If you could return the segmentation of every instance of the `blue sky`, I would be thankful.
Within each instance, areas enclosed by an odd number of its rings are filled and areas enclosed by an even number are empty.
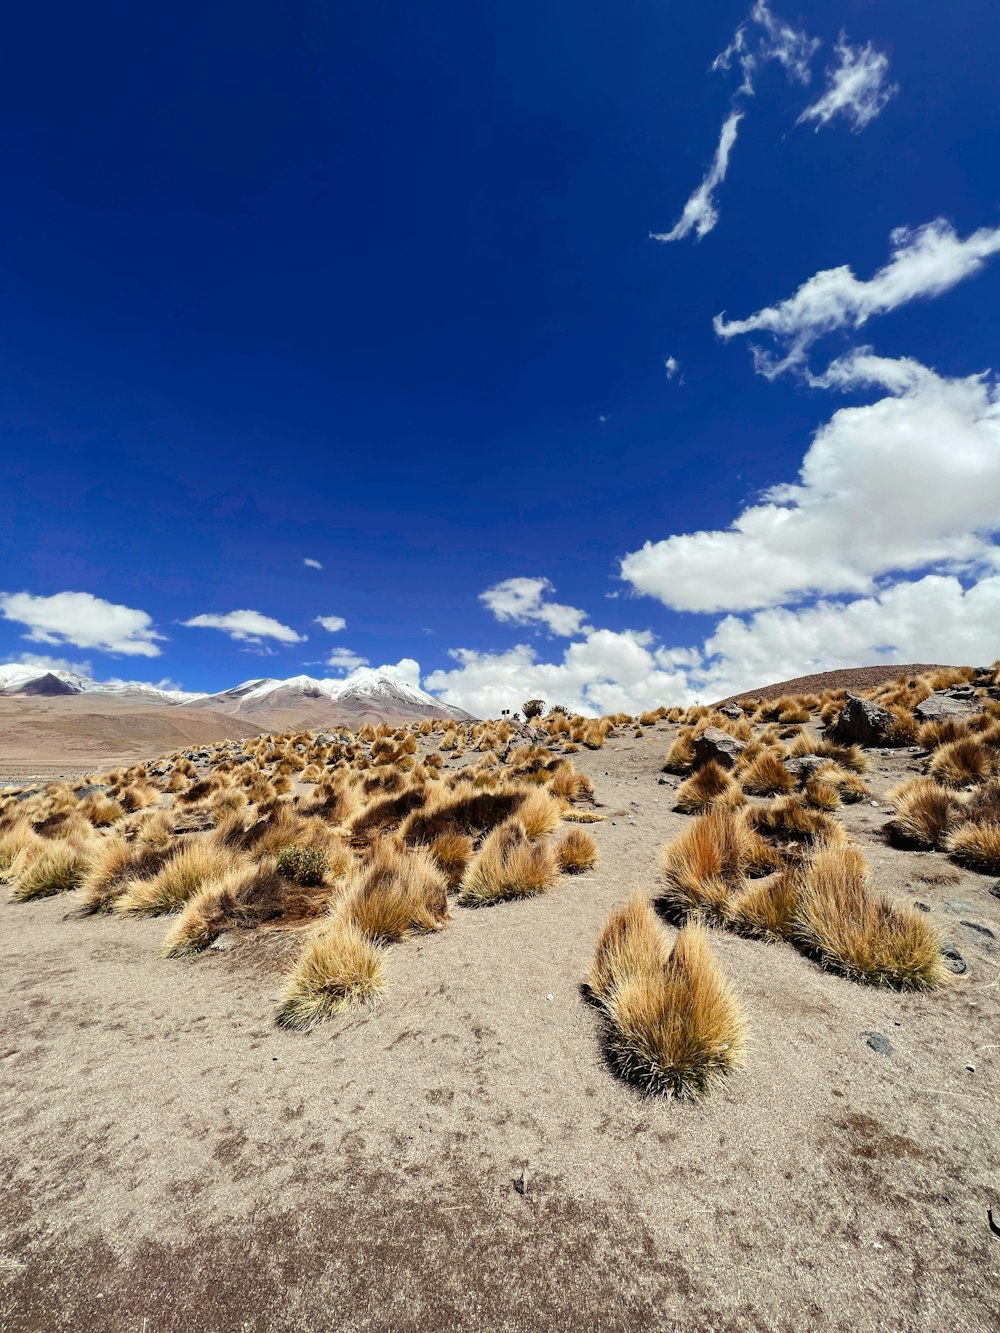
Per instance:
[[[1000,656],[1000,417],[995,390],[1000,302],[1000,112],[995,69],[1000,10],[975,0],[947,7],[925,0],[808,4],[544,3],[371,4],[22,6],[7,25],[0,90],[4,183],[1,322],[0,661],[36,657],[88,665],[96,676],[169,680],[208,691],[254,675],[341,674],[362,661],[390,665],[480,714],[534,693],[597,711],[720,694],[803,671],[877,660],[967,660]],[[721,156],[725,169],[708,198],[684,207]]]

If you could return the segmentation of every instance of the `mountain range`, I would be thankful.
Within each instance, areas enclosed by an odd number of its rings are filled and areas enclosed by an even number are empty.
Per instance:
[[[410,682],[382,669],[360,668],[344,678],[314,678],[303,674],[285,679],[262,678],[249,680],[218,693],[198,694],[136,682],[117,680],[101,681],[74,672],[44,666],[0,665],[0,697],[56,698],[62,696],[86,696],[89,703],[98,704],[104,699],[171,708],[204,709],[261,722],[261,729],[327,726],[337,723],[360,725],[367,721],[401,723],[423,718],[468,720],[470,715],[437,699]]]

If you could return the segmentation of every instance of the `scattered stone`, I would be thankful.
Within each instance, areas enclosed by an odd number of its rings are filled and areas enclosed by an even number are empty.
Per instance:
[[[922,912],[930,912],[931,909],[929,905],[919,900],[914,900],[913,906]]]
[[[717,727],[708,727],[694,739],[693,745],[694,757],[694,767],[698,768],[712,760],[716,761],[724,768],[728,769],[733,767],[737,759],[745,748],[745,743],[732,736],[727,732]]]
[[[970,904],[957,900],[951,900],[944,903],[944,908],[950,914],[960,916],[965,912],[970,911]]]
[[[834,729],[837,739],[847,742],[870,746],[879,745],[884,742],[887,734],[895,719],[892,713],[873,702],[847,692],[844,704]]]
[[[965,1066],[966,1071],[973,1073],[975,1072],[975,1065],[968,1062]]]
[[[886,1057],[891,1057],[894,1053],[894,1048],[887,1038],[881,1033],[874,1031],[867,1031],[861,1034],[865,1036],[867,1045],[874,1051],[879,1054]]]
[[[739,706],[735,704],[728,704],[718,709],[719,713],[732,720],[738,720],[744,716],[744,710]]]
[[[825,757],[814,755],[808,755],[785,760],[784,765],[787,770],[804,783],[813,773],[817,769],[829,761]]]
[[[529,1176],[527,1164],[525,1164],[518,1177],[514,1179],[513,1184],[516,1191],[523,1196],[528,1192]]]
[[[993,896],[1000,898],[1000,879],[989,889],[989,893]]]
[[[234,948],[235,942],[231,933],[225,931],[219,934],[209,947],[214,950],[222,952],[226,952],[230,951]]]
[[[79,799],[84,800],[93,796],[106,794],[109,790],[108,786],[104,784],[89,784],[75,790],[76,794]]]
[[[975,686],[972,684],[965,684],[952,687],[948,692],[949,697],[957,700],[966,699],[976,699],[977,695]]]
[[[995,933],[989,928],[979,923],[974,922],[970,920],[961,920],[960,924],[984,935],[990,939],[996,939]]]
[[[967,969],[967,964],[952,940],[943,942],[941,951],[947,967],[956,975],[963,975]]]

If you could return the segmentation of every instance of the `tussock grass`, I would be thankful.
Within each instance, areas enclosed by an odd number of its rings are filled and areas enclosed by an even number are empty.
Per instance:
[[[301,1030],[357,1006],[374,1004],[385,986],[385,953],[349,918],[338,916],[315,931],[306,942],[288,978],[278,1009],[277,1020],[281,1026]]]
[[[888,794],[896,816],[886,827],[886,833],[890,840],[900,845],[926,849],[940,849],[945,843],[959,816],[960,806],[954,794],[927,776],[903,783]]]
[[[560,807],[557,801],[544,790],[536,790],[527,795],[517,809],[517,818],[523,827],[529,839],[533,841],[544,837],[554,832],[560,822]]]
[[[780,756],[774,750],[764,749],[757,758],[744,769],[740,771],[739,780],[744,791],[754,795],[767,796],[789,792],[795,788],[796,780],[785,766]]]
[[[660,976],[670,952],[666,935],[659,922],[649,898],[639,890],[623,904],[618,905],[612,912],[598,937],[594,959],[587,977],[587,986],[593,997],[606,1006],[615,988],[628,979],[639,976]]]
[[[1000,821],[986,821],[979,823],[967,823],[954,830],[947,839],[947,848],[954,860],[965,867],[984,874],[1000,874]]]
[[[79,806],[80,813],[96,828],[109,827],[125,816],[125,811],[122,805],[117,801],[100,796],[95,796],[85,799]]]
[[[689,913],[697,912],[714,921],[725,921],[731,894],[744,888],[748,874],[779,869],[781,857],[750,828],[744,815],[717,808],[700,817],[684,832],[666,844],[661,855],[660,869],[662,885],[656,899],[674,919],[684,919]]]
[[[16,873],[27,864],[33,855],[37,855],[46,845],[45,840],[38,835],[29,819],[23,815],[18,815],[4,828],[0,830],[0,879],[5,879]]]
[[[778,839],[786,843],[824,844],[839,845],[847,842],[847,836],[842,824],[823,811],[808,807],[799,795],[780,797],[769,806],[752,808],[745,813],[751,828],[763,836]],[[795,849],[785,846],[786,856]]]
[[[917,736],[917,743],[926,750],[931,750],[969,735],[970,728],[966,722],[951,718],[926,722],[919,729]]]
[[[114,899],[112,909],[116,914],[154,916],[178,910],[208,882],[222,877],[234,866],[233,854],[226,848],[207,838],[194,838],[187,842],[151,878],[130,880],[124,891]]]
[[[698,814],[712,807],[731,808],[745,803],[746,799],[741,786],[716,760],[710,760],[702,766],[677,789],[675,809],[687,814]]]
[[[744,1059],[746,1025],[741,1006],[727,984],[711,952],[705,927],[692,921],[679,934],[666,963],[658,973],[643,971],[621,978],[612,988],[605,1003],[609,1021],[608,1054],[619,1076],[640,1086],[644,1091],[692,1099],[702,1096]]]
[[[693,765],[695,756],[694,747],[694,728],[686,728],[680,732],[673,742],[666,756],[663,766],[663,771],[679,775],[689,772]]]
[[[464,906],[484,906],[511,899],[532,896],[550,889],[558,878],[558,864],[549,844],[530,841],[523,824],[516,817],[493,830],[484,841],[478,855],[470,866],[462,882],[459,899]]]
[[[368,864],[358,869],[345,887],[343,909],[357,926],[375,942],[388,943],[397,941],[410,934],[441,929],[448,919],[447,880],[428,852],[422,849],[408,849],[394,842],[386,841],[377,845]]]
[[[88,862],[88,849],[78,842],[59,841],[48,845],[28,862],[17,876],[11,891],[11,901],[22,902],[72,891],[80,887]]]
[[[726,907],[726,921],[734,930],[773,942],[792,939],[800,886],[800,871],[790,868],[773,875],[751,882],[730,898]]]
[[[797,943],[816,955],[824,965],[867,984],[926,989],[940,984],[944,978],[939,937],[925,915],[907,905],[897,904],[869,890],[867,865],[859,849],[852,846],[820,848],[802,877],[794,930]]]
[[[435,862],[446,878],[449,891],[457,890],[467,867],[474,853],[474,844],[472,838],[465,834],[452,832],[439,835],[431,845],[430,852]]]
[[[136,882],[151,878],[161,870],[172,852],[171,842],[157,842],[129,841],[119,834],[114,833],[97,843],[80,885],[83,892],[83,910],[92,913],[110,911],[116,899],[123,893],[132,881]]]
[[[561,872],[573,874],[581,873],[592,868],[597,862],[599,854],[597,846],[593,838],[581,828],[573,828],[567,831],[556,847],[556,858]]]
[[[949,786],[959,787],[986,781],[996,769],[996,760],[989,747],[977,737],[967,736],[941,746],[934,752],[930,764],[930,774],[939,782]]]

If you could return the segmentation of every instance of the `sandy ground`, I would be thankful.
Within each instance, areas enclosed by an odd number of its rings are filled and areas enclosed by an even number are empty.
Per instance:
[[[988,878],[954,871],[943,855],[892,851],[877,838],[886,810],[852,806],[843,815],[887,891],[924,902],[969,963],[967,975],[927,997],[872,990],[825,973],[793,951],[714,932],[713,947],[747,1008],[753,1039],[746,1068],[698,1107],[643,1097],[613,1077],[601,1059],[602,1018],[578,989],[607,911],[636,884],[653,885],[658,847],[687,821],[671,811],[674,777],[661,786],[659,766],[674,729],[663,726],[639,740],[626,736],[574,757],[592,776],[609,819],[593,829],[603,855],[598,869],[535,900],[473,911],[457,908],[445,932],[391,949],[388,994],[379,1009],[294,1036],[273,1026],[275,999],[296,938],[275,931],[190,961],[159,961],[164,922],[76,918],[69,898],[0,906],[2,1179],[0,1211],[0,1325],[6,1333],[188,1333],[384,1330],[748,1330],[983,1330],[1000,1320],[1000,1239],[987,1228],[987,1206],[1000,1216],[1000,1035],[1000,904]],[[907,752],[881,756],[870,781],[878,797],[917,760]],[[890,1040],[888,1057],[866,1044],[872,1031]]]
[[[204,709],[136,703],[107,696],[0,697],[0,785],[71,778],[99,769],[105,770],[187,746],[258,734],[267,725]]]

